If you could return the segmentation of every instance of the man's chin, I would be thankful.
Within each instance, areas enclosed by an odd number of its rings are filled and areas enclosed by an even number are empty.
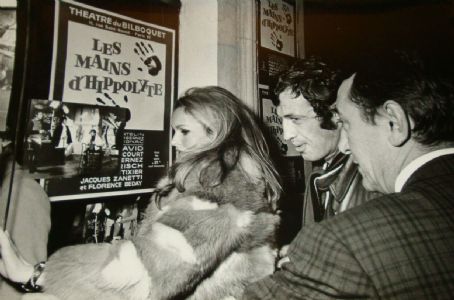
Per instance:
[[[365,176],[361,174],[363,176],[362,179],[362,184],[365,189],[370,192],[378,192],[378,190]]]
[[[311,155],[307,153],[300,153],[300,154],[303,158],[306,161],[313,162],[318,161],[324,159],[324,157],[322,157]]]
[[[301,156],[305,161],[314,162],[318,161],[323,160],[325,159],[327,155],[321,155],[326,153],[323,153],[325,152],[315,150],[313,151],[309,151],[307,150],[311,150],[307,148],[302,151],[298,151]]]

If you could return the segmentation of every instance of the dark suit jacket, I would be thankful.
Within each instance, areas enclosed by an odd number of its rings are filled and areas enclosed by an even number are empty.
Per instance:
[[[400,193],[386,195],[354,208],[332,219],[303,228],[291,245],[289,252],[290,263],[284,264],[284,269],[249,287],[244,296],[245,299],[356,299],[361,298],[404,299],[452,299],[454,295],[454,155],[447,155],[435,159],[424,165],[411,176]]]

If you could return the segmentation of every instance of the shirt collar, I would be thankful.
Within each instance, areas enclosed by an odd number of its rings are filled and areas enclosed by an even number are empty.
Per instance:
[[[411,175],[415,172],[422,166],[428,162],[438,157],[451,154],[454,154],[454,148],[446,148],[444,149],[436,150],[423,155],[417,158],[411,162],[404,168],[401,171],[397,177],[395,183],[395,187],[394,189],[396,193],[399,193]]]
[[[329,167],[334,164],[338,164],[341,161],[343,161],[345,156],[347,156],[347,155],[339,151],[336,151],[334,155],[328,160],[325,160],[325,161],[322,166],[323,171],[324,170],[328,170]]]

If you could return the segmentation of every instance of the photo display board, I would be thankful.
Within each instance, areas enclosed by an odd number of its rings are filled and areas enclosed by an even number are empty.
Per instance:
[[[33,177],[38,178],[52,201],[94,198],[98,197],[150,193],[158,179],[164,175],[171,161],[170,131],[170,114],[175,94],[175,30],[78,2],[68,1],[55,1],[52,58],[48,99],[32,97],[30,104],[25,135],[24,165],[28,167]]]

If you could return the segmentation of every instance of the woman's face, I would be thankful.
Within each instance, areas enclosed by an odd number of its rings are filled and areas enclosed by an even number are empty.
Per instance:
[[[192,152],[196,152],[201,149],[204,149],[211,142],[214,137],[213,134],[209,134],[204,126],[196,119],[190,114],[185,112],[183,108],[179,107],[173,112],[171,124],[174,131],[174,133],[171,144],[182,154]]]

